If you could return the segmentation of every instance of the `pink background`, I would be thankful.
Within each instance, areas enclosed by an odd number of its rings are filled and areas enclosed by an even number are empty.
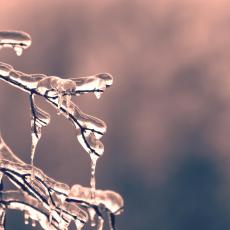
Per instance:
[[[28,32],[32,37],[32,46],[21,57],[17,57],[12,50],[6,49],[0,51],[0,60],[12,65],[18,70],[28,73],[41,73],[60,76],[64,78],[82,76],[103,72],[110,72],[114,77],[114,86],[106,91],[99,101],[92,95],[78,97],[74,99],[82,110],[105,121],[109,127],[104,139],[105,153],[98,163],[97,174],[97,187],[103,189],[112,189],[122,194],[125,200],[125,213],[117,218],[118,229],[147,230],[229,229],[230,225],[230,169],[230,21],[230,2],[226,0],[176,0],[132,1],[124,0],[98,1],[70,0],[66,1],[42,0],[38,1],[24,0],[5,1],[0,2],[0,30],[16,29]],[[90,159],[77,141],[72,125],[42,100],[38,99],[38,104],[52,114],[51,124],[45,129],[35,156],[35,164],[51,177],[71,185],[78,183],[88,186],[90,175]],[[0,126],[4,138],[23,160],[30,162],[30,124],[28,95],[2,82],[0,86]],[[18,219],[17,229],[32,229],[32,226],[25,227],[21,216],[13,214],[8,219]],[[7,224],[9,229],[16,228],[12,222]]]

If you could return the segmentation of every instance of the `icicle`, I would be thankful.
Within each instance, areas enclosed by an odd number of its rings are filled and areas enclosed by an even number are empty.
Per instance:
[[[90,154],[91,162],[91,177],[90,181],[91,191],[91,199],[94,199],[95,197],[96,181],[95,175],[96,171],[96,165],[98,157],[93,154]]]
[[[31,152],[31,164],[32,168],[31,177],[31,181],[35,180],[34,179],[34,157],[37,146],[38,143],[40,138],[39,138],[33,133],[32,132],[32,137]],[[40,130],[40,127],[39,128]]]
[[[38,143],[42,135],[41,130],[41,128],[46,126],[49,124],[50,120],[50,115],[36,106],[34,99],[34,94],[30,95],[31,113],[31,135],[32,139],[31,148],[31,164],[32,168],[31,179],[33,182],[34,178],[34,157],[37,146]]]
[[[88,209],[88,213],[89,213],[91,228],[92,227],[96,226],[96,220],[95,219],[96,213],[94,209],[94,208],[89,207]]]

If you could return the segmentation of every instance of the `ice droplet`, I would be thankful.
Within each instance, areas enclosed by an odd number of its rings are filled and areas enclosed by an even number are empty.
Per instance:
[[[21,56],[23,52],[23,48],[19,46],[14,46],[14,49],[17,55],[17,56]]]
[[[70,79],[76,83],[76,86],[75,91],[79,93],[79,94],[90,93],[90,92],[95,93],[96,97],[100,95],[96,94],[98,92],[103,93],[106,88],[111,86],[113,82],[113,79],[111,75],[107,73],[101,73],[94,75],[90,76],[74,78]]]

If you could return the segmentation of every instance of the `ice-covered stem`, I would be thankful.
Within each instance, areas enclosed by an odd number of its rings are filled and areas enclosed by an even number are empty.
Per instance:
[[[30,183],[31,171],[31,165],[26,164],[16,157],[16,156],[5,143],[1,138],[0,147],[0,171],[21,191],[23,195],[16,195],[15,200],[17,197],[17,207],[22,205],[26,203],[26,207],[35,205],[36,210],[41,212],[44,217],[44,212],[49,220],[52,215],[51,221],[57,222],[59,228],[65,226],[67,227],[72,219],[78,226],[81,222],[83,224],[88,221],[88,216],[86,212],[77,204],[73,204],[65,200],[68,195],[69,191],[69,186],[52,179],[45,175],[40,169],[34,168],[34,179],[33,183]],[[2,199],[0,204],[7,205],[7,203],[3,193]],[[33,214],[32,210],[29,217]],[[12,199],[15,195],[11,195]],[[8,206],[13,208],[16,206]],[[18,196],[22,197],[19,200]]]
[[[77,130],[77,137],[81,144],[89,154],[94,154],[99,157],[103,154],[104,148],[100,140],[99,140],[106,130],[106,124],[101,120],[84,113],[66,96],[79,95],[87,93],[100,93],[104,92],[105,88],[111,86],[112,82],[112,76],[108,74],[99,74],[92,76],[70,79],[62,79],[56,76],[48,76],[41,74],[27,74],[14,70],[12,66],[4,63],[0,63],[0,78],[10,84],[30,94],[41,96],[54,107],[59,109],[73,123]],[[60,105],[60,93],[63,97]]]
[[[75,184],[70,190],[68,185],[59,182],[50,178],[41,170],[35,167],[34,168],[34,178],[33,183],[30,183],[31,171],[31,165],[26,164],[19,159],[9,148],[1,138],[0,141],[0,171],[19,189],[23,192],[23,199],[26,199],[27,206],[30,205],[31,200],[36,200],[36,206],[40,205],[42,208],[42,216],[44,216],[44,210],[46,210],[46,216],[52,216],[51,222],[56,220],[56,223],[63,225],[67,225],[62,218],[69,219],[68,225],[71,219],[78,223],[84,223],[88,220],[88,216],[82,208],[86,208],[90,216],[91,224],[96,223],[94,216],[98,216],[98,225],[103,226],[103,220],[102,211],[105,210],[111,218],[111,229],[115,229],[113,220],[115,215],[119,215],[122,211],[124,206],[124,202],[122,198],[118,193],[108,190],[96,190],[94,199],[91,198],[91,188]],[[2,204],[6,205],[4,195],[2,199],[3,200]],[[17,199],[17,205],[19,202]],[[20,200],[21,204],[22,200]]]
[[[106,211],[110,217],[110,229],[115,229],[115,221],[114,216],[120,214],[123,209],[124,202],[121,196],[113,191],[105,190],[96,190],[95,171],[97,159],[104,153],[104,147],[100,139],[106,131],[106,126],[104,122],[96,118],[82,112],[71,100],[71,96],[77,96],[88,93],[94,93],[98,99],[106,88],[111,86],[113,82],[113,77],[109,74],[105,73],[84,77],[65,79],[55,76],[47,76],[43,74],[27,74],[16,70],[10,65],[0,62],[0,79],[28,93],[29,93],[31,113],[31,133],[32,137],[31,158],[31,165],[26,164],[15,155],[3,141],[0,134],[0,224],[0,230],[4,229],[5,215],[6,209],[10,208],[25,211],[25,224],[30,217],[33,227],[37,220],[45,230],[62,229],[66,230],[71,220],[75,222],[77,230],[80,230],[88,218],[87,212],[90,216],[91,226],[97,226],[98,230],[103,230],[104,217],[101,212]],[[91,188],[75,185],[70,189],[68,185],[56,181],[46,175],[39,169],[33,166],[34,156],[36,148],[42,134],[42,128],[48,125],[50,121],[50,115],[37,106],[35,102],[35,95],[42,97],[54,107],[58,109],[58,114],[62,114],[69,120],[70,120],[76,129],[77,139],[90,156],[91,160]],[[17,55],[21,55],[23,50],[27,48],[31,45],[31,39],[29,35],[23,32],[17,31],[5,31],[0,33],[0,48],[8,47],[12,48],[16,51]],[[17,191],[3,191],[2,175],[7,177],[19,190]],[[94,217],[97,216],[97,223]]]

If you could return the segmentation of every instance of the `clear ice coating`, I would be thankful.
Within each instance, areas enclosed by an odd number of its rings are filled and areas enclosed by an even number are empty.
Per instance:
[[[91,224],[92,227],[96,225],[95,215],[98,213],[97,218],[97,229],[103,229],[104,221],[103,217],[101,213],[104,208],[109,215],[110,229],[114,229],[114,225],[115,225],[114,221],[115,215],[118,215],[122,213],[124,207],[124,203],[123,199],[120,194],[117,193],[113,191],[107,190],[95,190],[93,199],[91,193],[91,188],[80,186],[82,185],[76,184],[71,187],[71,189],[69,195],[67,199],[68,199],[73,202],[79,203],[83,206],[87,207]]]
[[[0,132],[0,230],[4,230],[5,216],[7,209],[15,209],[23,211],[25,224],[30,224],[34,227],[39,223],[43,229],[52,230],[60,229],[67,230],[71,221],[75,223],[77,230],[81,230],[89,219],[92,227],[96,226],[97,230],[102,230],[104,223],[104,216],[102,212],[106,211],[109,217],[110,229],[115,229],[115,215],[119,215],[123,211],[124,203],[122,198],[118,193],[108,190],[100,190],[96,188],[96,170],[97,160],[103,155],[104,149],[101,139],[106,131],[106,124],[101,120],[82,112],[72,100],[72,96],[78,96],[89,93],[94,94],[98,100],[106,89],[112,85],[113,79],[111,75],[107,73],[101,73],[89,76],[65,79],[55,76],[49,76],[42,74],[29,74],[18,71],[8,64],[0,62],[0,79],[30,94],[31,120],[31,134],[32,138],[31,149],[31,164],[26,164],[13,153],[3,140]],[[37,106],[35,102],[35,96],[41,96],[49,103],[58,110],[58,114],[65,116],[73,125],[76,131],[76,138],[91,158],[91,170],[90,187],[84,187],[77,184],[70,187],[49,177],[41,170],[34,166],[34,158],[37,146],[42,135],[43,127],[47,126],[50,122],[50,115]],[[21,55],[24,49],[28,48],[31,44],[31,39],[29,35],[20,31],[2,31],[0,34],[0,48],[5,47],[9,47],[14,49],[17,55]],[[4,191],[2,178],[4,175],[18,190],[12,190]]]
[[[4,204],[9,209],[16,209],[25,211],[25,222],[28,223],[30,218],[32,224],[38,223],[45,229],[67,229],[71,221],[77,222],[81,222],[81,225],[88,221],[88,215],[78,204],[67,202],[66,199],[70,191],[69,185],[64,184],[50,178],[34,166],[34,182],[30,184],[28,179],[31,175],[31,165],[26,164],[16,157],[10,149],[9,149],[1,138],[0,157],[0,171],[20,190],[2,192],[2,198],[0,202],[0,205]],[[53,218],[50,218],[51,214]]]
[[[41,128],[47,126],[50,122],[50,115],[38,107],[35,103],[34,98],[34,94],[31,94],[30,96],[31,114],[31,134],[32,138],[31,151],[31,156],[32,174],[31,178],[33,181],[34,177],[33,169],[34,161],[34,157],[37,146],[38,143],[42,135],[42,133]]]
[[[30,35],[24,32],[18,31],[0,31],[0,47],[8,47],[13,48],[18,56],[19,56],[22,54],[23,50],[24,49],[28,48],[31,44],[32,41]]]
[[[120,194],[110,190],[100,190],[96,189],[95,192],[94,198],[92,200],[91,193],[91,188],[85,187],[78,184],[76,184],[72,186],[70,191],[69,196],[72,200],[81,200],[81,201],[92,205],[99,206],[103,206],[108,212],[113,214],[118,215],[123,211],[124,205],[124,201]]]

